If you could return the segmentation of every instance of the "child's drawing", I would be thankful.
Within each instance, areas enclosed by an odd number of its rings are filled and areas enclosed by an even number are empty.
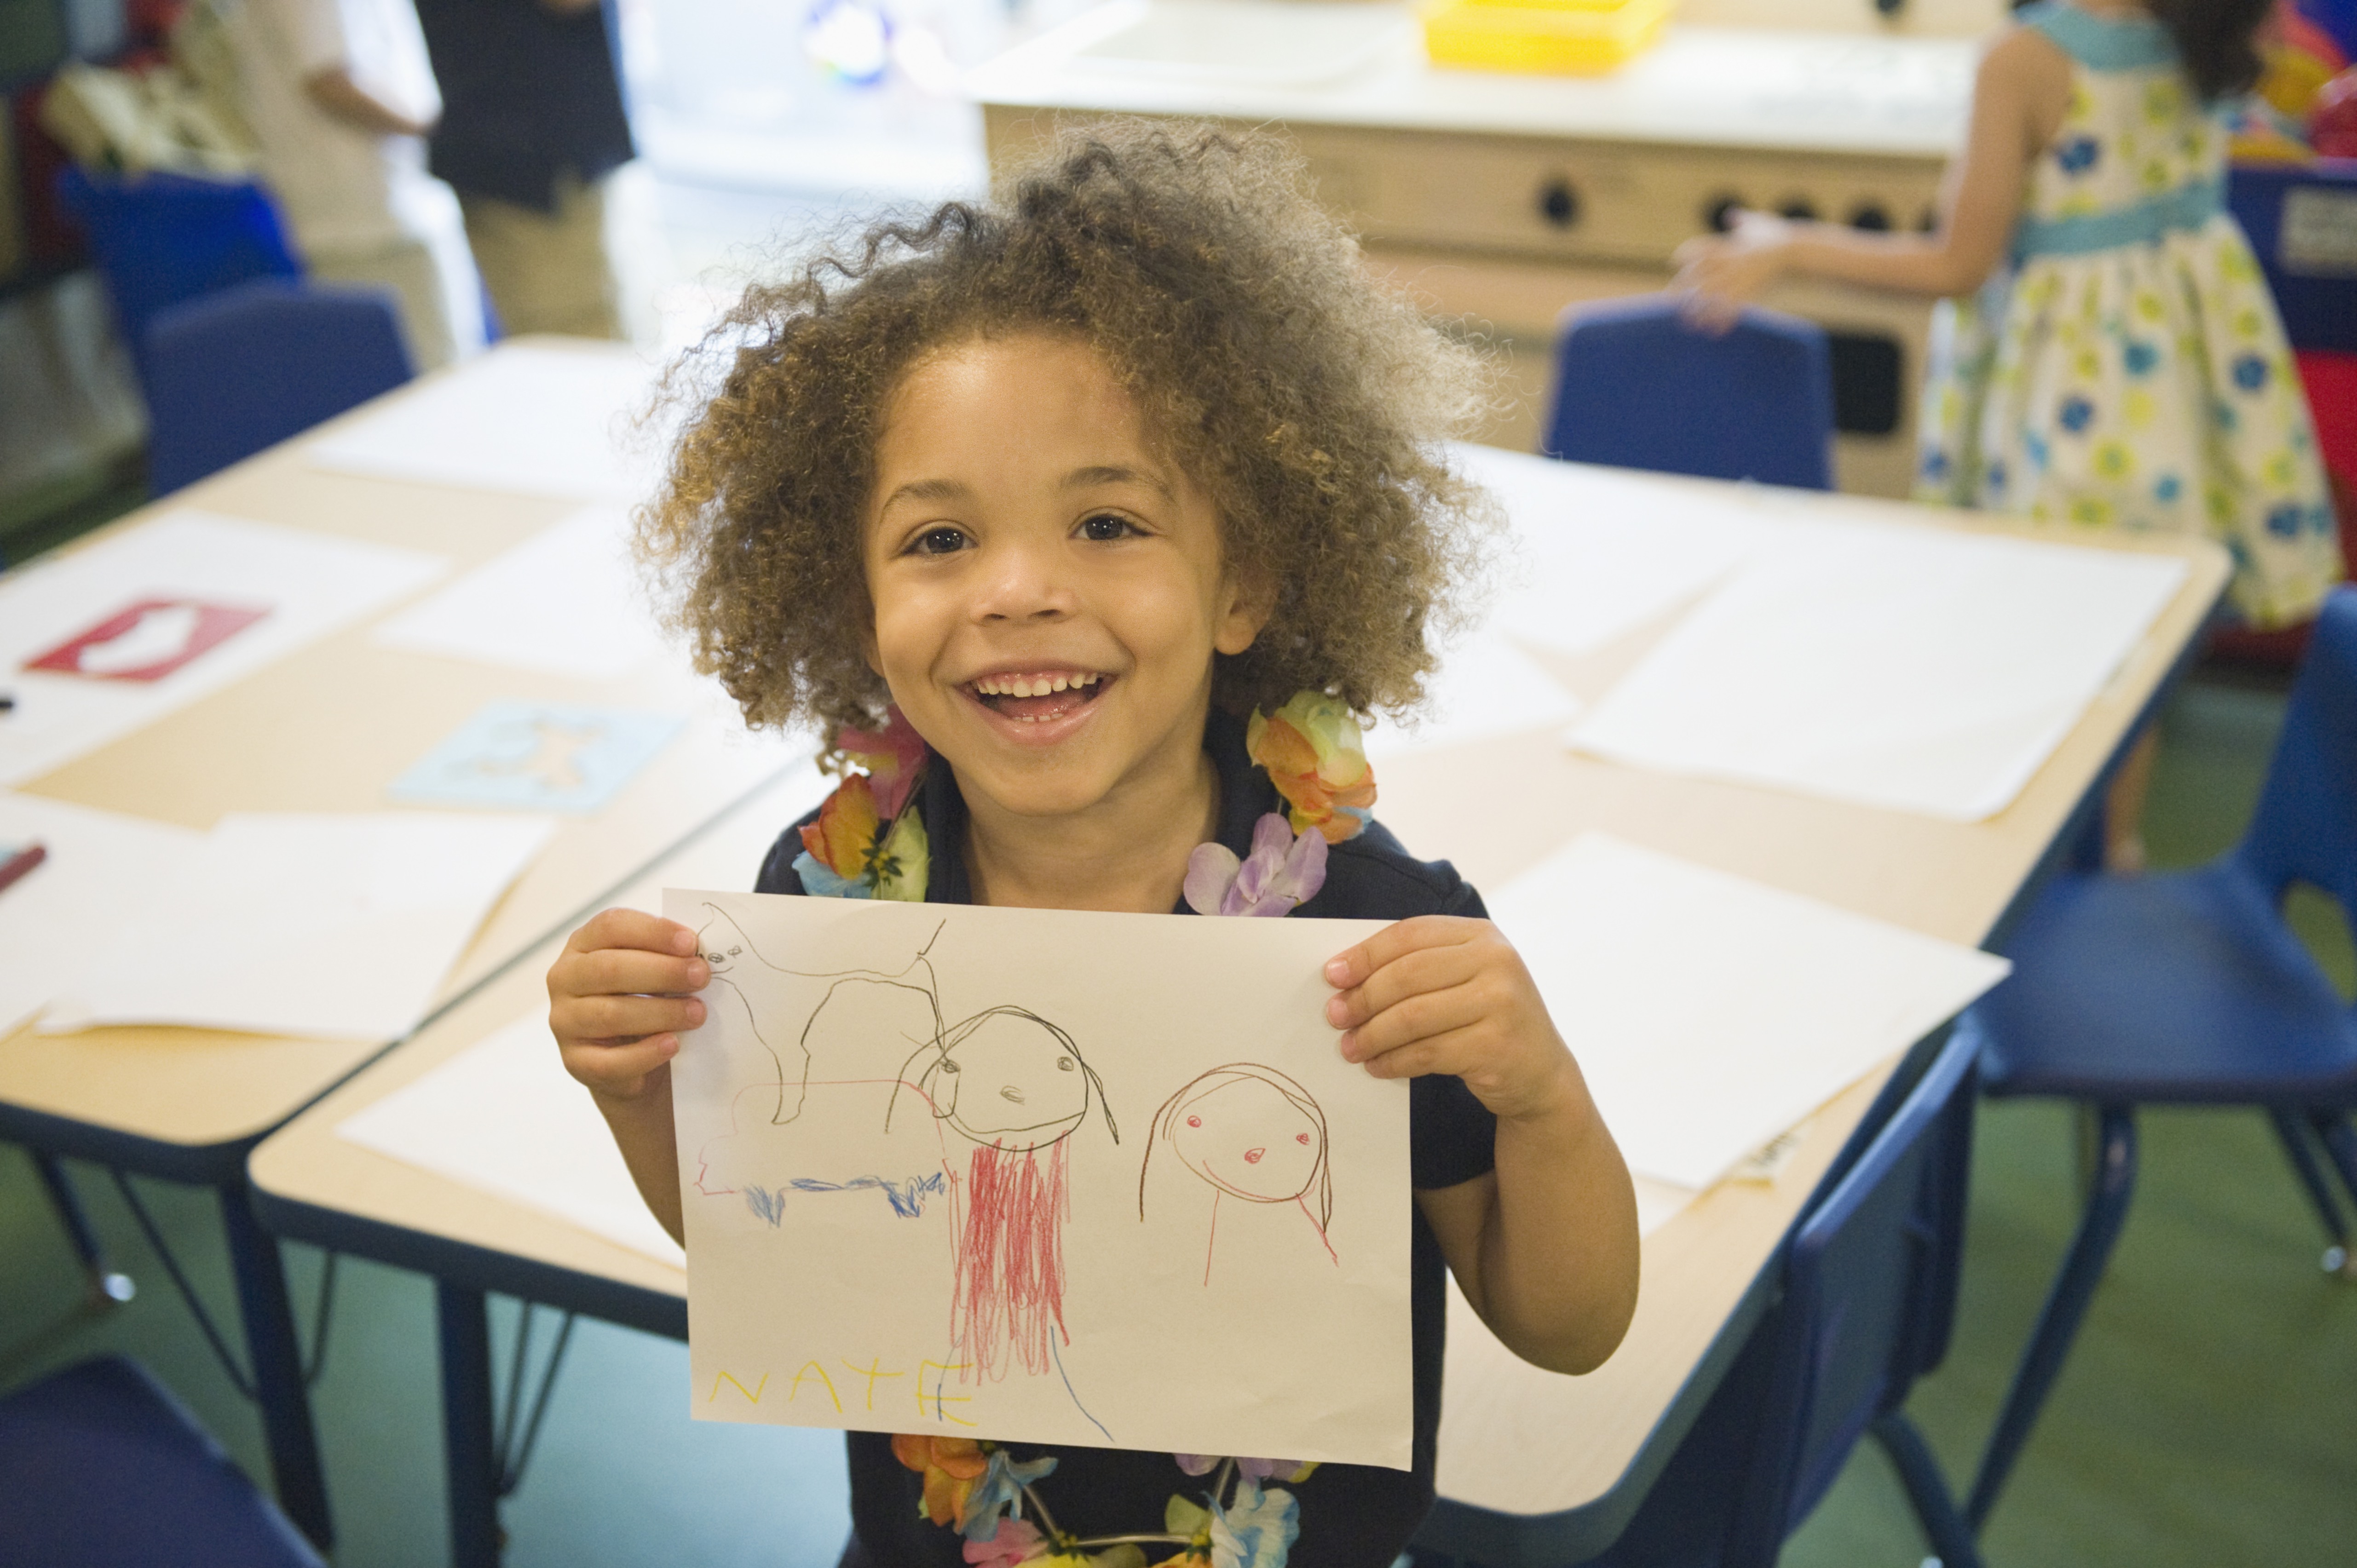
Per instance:
[[[1146,1219],[1147,1187],[1156,1148],[1167,1144],[1177,1161],[1212,1189],[1202,1283],[1209,1285],[1216,1254],[1221,1206],[1225,1199],[1297,1209],[1329,1261],[1339,1262],[1328,1236],[1334,1210],[1326,1116],[1314,1097],[1296,1080],[1268,1066],[1232,1062],[1200,1075],[1171,1096],[1156,1114],[1139,1172],[1139,1219]]]
[[[575,812],[597,811],[668,746],[683,724],[674,714],[585,705],[501,701],[487,704],[393,783],[388,792],[398,800],[449,806]]]
[[[1405,1466],[1413,1457],[1406,1087],[1342,1059],[1324,1015],[1326,959],[1378,928],[1350,922],[1218,920],[673,890],[663,910],[695,932],[711,971],[704,1025],[685,1036],[671,1069],[687,1237],[695,1412],[719,1419],[1189,1453],[1275,1453]]]
[[[931,952],[941,930],[899,971],[799,972],[771,961],[727,912],[707,904],[698,940],[712,977],[706,994],[735,1013],[776,1070],[739,1095],[773,1128],[823,1122],[834,1159],[843,1158],[844,1128],[866,1126],[875,1135],[862,1155],[879,1159],[918,1149],[911,1133],[931,1126],[924,1154],[937,1167],[903,1176],[843,1172],[806,1174],[818,1140],[762,1135],[760,1155],[799,1170],[780,1185],[744,1184],[748,1208],[773,1227],[782,1224],[790,1196],[880,1191],[893,1218],[921,1219],[930,1197],[946,1197],[952,1217],[949,1365],[995,1381],[1013,1372],[1063,1377],[1058,1346],[1069,1343],[1063,1226],[1071,1212],[1069,1139],[1096,1114],[1115,1144],[1120,1136],[1102,1083],[1068,1032],[1021,1006],[998,1005],[944,1026]],[[702,1158],[696,1188],[708,1196],[736,1190],[733,1174]],[[725,1165],[744,1165],[744,1149],[729,1149]]]

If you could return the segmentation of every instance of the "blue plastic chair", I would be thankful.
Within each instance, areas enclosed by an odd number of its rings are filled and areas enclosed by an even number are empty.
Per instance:
[[[1806,320],[1749,308],[1725,335],[1713,335],[1684,321],[1676,298],[1654,295],[1566,311],[1556,343],[1554,395],[1542,447],[1546,455],[1566,459],[1719,478],[1830,490],[1834,419],[1830,348],[1825,331]]]
[[[1783,1298],[1761,1322],[1613,1546],[1586,1561],[1601,1568],[1770,1568],[1783,1542],[1822,1499],[1861,1436],[1871,1434],[1893,1458],[1921,1525],[1946,1568],[1978,1568],[1977,1552],[1934,1459],[1901,1408],[1911,1385],[1944,1358],[1958,1284],[1973,1122],[1976,1042],[1950,1037],[1862,1153],[1803,1220],[1785,1256]],[[1465,1508],[1444,1501],[1417,1541],[1417,1568],[1486,1561],[1562,1561],[1555,1553],[1515,1552],[1516,1539],[1537,1547],[1524,1520],[1513,1534],[1465,1529]]]
[[[322,1568],[322,1561],[270,1499],[257,1488],[171,1394],[133,1362],[110,1357],[88,1361],[0,1399],[0,1563],[58,1568]]]
[[[156,313],[174,304],[262,276],[298,278],[304,274],[268,194],[253,182],[213,180],[158,171],[130,177],[96,176],[70,166],[59,176],[59,199],[86,232],[117,318],[118,328],[145,381],[144,346],[149,324]]]
[[[2066,1356],[2126,1218],[2136,1174],[2135,1105],[2150,1102],[2266,1108],[2328,1234],[2327,1268],[2347,1270],[2349,1232],[2318,1158],[2321,1152],[2357,1196],[2357,1136],[2346,1114],[2357,1106],[2357,1017],[2282,918],[2283,899],[2296,882],[2327,891],[2357,923],[2357,588],[2334,592],[2319,617],[2255,814],[2240,844],[2198,870],[2131,878],[2065,872],[2028,913],[2009,947],[2016,971],[1967,1015],[1987,1042],[1982,1074],[1989,1094],[2072,1099],[2096,1109],[2101,1149],[2081,1224],[2044,1305],[1986,1451],[1966,1510],[1975,1529],[1986,1519]]]
[[[149,483],[153,494],[166,494],[410,381],[414,373],[391,295],[382,290],[312,285],[273,279],[250,283],[178,305],[156,316],[147,340],[150,413]]]

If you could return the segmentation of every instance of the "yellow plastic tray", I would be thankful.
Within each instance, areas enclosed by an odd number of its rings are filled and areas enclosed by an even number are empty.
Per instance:
[[[1422,13],[1427,52],[1434,64],[1491,70],[1556,73],[1605,73],[1617,69],[1653,44],[1675,0],[1434,0]]]

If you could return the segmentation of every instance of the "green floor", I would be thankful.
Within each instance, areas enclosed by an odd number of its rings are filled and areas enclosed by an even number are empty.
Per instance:
[[[2109,1280],[1986,1541],[1992,1563],[2205,1568],[2357,1561],[2357,1287],[2319,1274],[2318,1230],[2258,1117],[2155,1112],[2143,1118],[2143,1181]],[[601,1325],[581,1324],[526,1483],[507,1507],[511,1564],[830,1564],[846,1530],[840,1444],[826,1436],[688,1422],[683,1347]],[[438,1563],[445,1558],[431,1290],[416,1276],[347,1261],[327,1362],[316,1393],[344,1568]],[[135,1302],[102,1318],[82,1315],[74,1262],[23,1155],[0,1150],[0,1387],[106,1348],[135,1354],[175,1387],[252,1471],[262,1468],[259,1434],[122,1204],[97,1172],[76,1166],[105,1238],[140,1286]],[[2076,1212],[2077,1128],[2067,1112],[2039,1106],[1989,1106],[1981,1118],[1963,1305],[1951,1360],[1911,1402],[1953,1476],[1964,1477]],[[2250,808],[2282,704],[2266,691],[2206,680],[2188,688],[2170,715],[2148,830],[2158,864],[2196,861],[2231,842]],[[1925,1552],[1879,1455],[1865,1448],[1784,1556],[1792,1565],[1916,1564]],[[212,1303],[229,1302],[216,1215],[204,1194],[143,1183],[152,1208]],[[2345,983],[2357,983],[2345,936],[2317,904],[2298,915]],[[318,1254],[292,1248],[298,1294],[317,1278]]]

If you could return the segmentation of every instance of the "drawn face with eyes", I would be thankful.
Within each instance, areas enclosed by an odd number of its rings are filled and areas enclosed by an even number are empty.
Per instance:
[[[939,1115],[974,1143],[1016,1151],[1044,1148],[1069,1135],[1088,1114],[1096,1082],[1068,1036],[1030,1014],[1009,1008],[988,1012],[952,1031],[941,1058],[926,1074],[924,1088]]]
[[[1175,1107],[1168,1129],[1174,1152],[1189,1169],[1223,1192],[1259,1203],[1288,1202],[1305,1196],[1316,1181],[1324,1155],[1322,1126],[1310,1110],[1268,1078],[1242,1074],[1218,1074]]]

